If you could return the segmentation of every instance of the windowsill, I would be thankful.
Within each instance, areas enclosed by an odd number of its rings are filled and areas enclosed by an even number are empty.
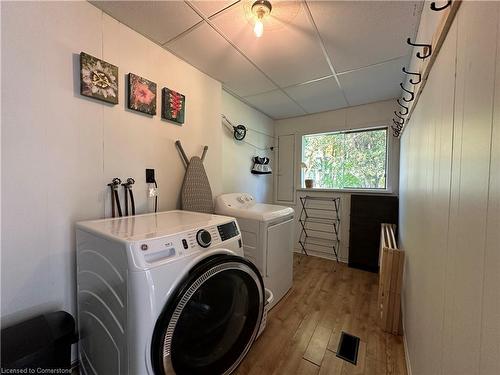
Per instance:
[[[301,188],[296,188],[296,191],[302,191],[319,192],[323,192],[346,193],[353,193],[374,194],[389,195],[393,194],[393,192],[387,189],[382,189],[378,190],[372,189],[339,189],[317,188],[307,188],[299,187]]]

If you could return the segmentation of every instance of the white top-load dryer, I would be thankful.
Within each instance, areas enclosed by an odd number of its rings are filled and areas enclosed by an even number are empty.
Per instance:
[[[265,295],[263,281],[255,265],[243,258],[240,231],[235,220],[229,217],[183,211],[171,211],[159,213],[77,223],[77,264],[79,345],[80,373],[85,374],[154,374],[158,375],[189,374],[228,374],[236,368],[257,336],[264,310]]]
[[[216,198],[215,211],[219,214],[231,216],[236,218],[240,227],[243,241],[244,256],[254,262],[264,278],[265,286],[273,292],[274,299],[269,308],[273,307],[287,292],[292,287],[293,277],[293,250],[294,228],[294,210],[289,207],[269,204],[257,203],[252,195],[245,193],[231,193],[221,195]]]

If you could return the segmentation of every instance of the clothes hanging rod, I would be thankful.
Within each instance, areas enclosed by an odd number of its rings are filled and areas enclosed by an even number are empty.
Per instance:
[[[337,233],[334,231],[329,231],[317,229],[309,228],[310,227],[305,227],[306,230],[318,232],[330,234],[334,235]],[[309,221],[308,222],[309,224]]]
[[[320,208],[310,207],[306,207],[310,210],[317,210],[331,212],[335,212],[338,210],[332,209]]]
[[[331,201],[340,200],[340,198],[338,197],[334,198],[328,197],[320,197],[308,196],[306,195],[305,197],[301,197],[301,199],[305,198],[309,200],[316,200],[327,201]]]

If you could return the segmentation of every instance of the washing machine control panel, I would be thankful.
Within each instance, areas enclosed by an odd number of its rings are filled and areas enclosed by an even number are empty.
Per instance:
[[[196,236],[197,244],[203,248],[206,248],[210,246],[212,242],[212,237],[209,231],[205,230],[206,229],[202,229],[197,232]]]
[[[149,240],[145,242],[136,242],[134,251],[137,265],[146,268],[155,263],[177,259],[198,252],[202,251],[236,237],[240,238],[238,227],[234,220],[224,224],[211,226],[203,228],[199,228],[167,237]]]
[[[230,239],[240,234],[237,226],[235,222],[233,221],[226,224],[219,225],[217,228],[219,234],[222,241],[225,241]]]

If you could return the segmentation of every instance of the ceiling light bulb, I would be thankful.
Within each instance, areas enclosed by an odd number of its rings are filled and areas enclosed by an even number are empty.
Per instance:
[[[271,13],[272,8],[271,3],[267,0],[258,0],[253,3],[251,10],[256,19],[254,27],[254,32],[257,37],[261,37],[263,35],[264,27],[262,20]]]
[[[263,34],[263,29],[264,29],[262,21],[259,19],[258,19],[255,24],[254,28],[254,32],[256,36],[257,37],[261,37]]]

